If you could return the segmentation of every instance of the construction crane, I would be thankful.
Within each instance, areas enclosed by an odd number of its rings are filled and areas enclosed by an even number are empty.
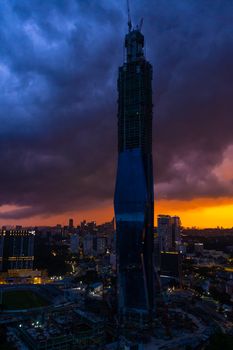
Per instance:
[[[130,4],[129,0],[127,0],[127,5],[128,21],[128,25],[129,33],[132,29],[132,22],[131,15]],[[141,31],[143,23],[143,18],[141,18],[140,23],[136,26],[137,30]]]

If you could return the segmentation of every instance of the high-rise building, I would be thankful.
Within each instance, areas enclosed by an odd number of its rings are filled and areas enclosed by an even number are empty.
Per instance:
[[[34,243],[35,231],[25,230],[0,230],[0,271],[18,270],[27,269],[33,269],[34,253]]]
[[[93,238],[94,238],[92,234],[88,233],[83,237],[83,255],[86,256],[92,256],[94,254],[93,249]]]
[[[153,272],[153,221],[154,205],[153,182],[152,153],[152,66],[146,59],[144,53],[144,37],[139,26],[134,29],[129,21],[129,31],[125,38],[126,59],[123,65],[119,68],[118,87],[118,165],[115,192],[114,205],[116,222],[117,238],[118,297],[118,304],[119,314],[123,316],[134,312],[144,315],[150,315],[154,309]]]
[[[175,250],[179,250],[178,249],[181,243],[181,222],[180,217],[176,216],[173,216],[172,219],[172,246]]]
[[[167,215],[159,215],[157,221],[158,230],[157,228],[158,233],[159,243],[159,247],[160,251],[168,251],[172,250],[172,220],[171,216]]]
[[[106,251],[106,245],[107,247],[106,243],[107,241],[106,237],[102,236],[97,236],[93,238],[93,247],[94,255],[98,256],[99,255],[104,254]]]
[[[74,226],[74,222],[72,218],[70,218],[69,221],[69,225],[68,226],[69,228],[73,228]]]
[[[160,251],[176,251],[178,248],[180,244],[180,236],[181,222],[179,217],[177,216],[172,217],[169,215],[158,215],[158,219],[157,221],[158,225],[158,229],[159,245]]]
[[[77,254],[79,251],[79,235],[77,234],[72,234],[70,238],[70,249],[71,253],[73,253]]]

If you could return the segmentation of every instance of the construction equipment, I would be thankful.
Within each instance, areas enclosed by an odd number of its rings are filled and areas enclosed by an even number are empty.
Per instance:
[[[130,9],[130,5],[129,0],[127,0],[127,5],[128,19],[128,23],[129,33],[131,31],[132,27],[131,14]]]

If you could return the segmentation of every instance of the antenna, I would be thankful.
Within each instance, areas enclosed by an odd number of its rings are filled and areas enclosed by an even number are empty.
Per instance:
[[[139,31],[141,31],[143,23],[143,18],[141,18],[139,25]]]
[[[129,33],[131,31],[132,27],[131,15],[130,10],[130,5],[129,0],[127,0],[127,5],[128,19],[128,25]]]

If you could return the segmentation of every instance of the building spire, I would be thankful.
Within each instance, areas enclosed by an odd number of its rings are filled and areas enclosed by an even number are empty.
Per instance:
[[[131,31],[132,27],[131,14],[130,9],[130,5],[129,0],[127,0],[127,5],[128,19],[128,25],[129,33]]]

